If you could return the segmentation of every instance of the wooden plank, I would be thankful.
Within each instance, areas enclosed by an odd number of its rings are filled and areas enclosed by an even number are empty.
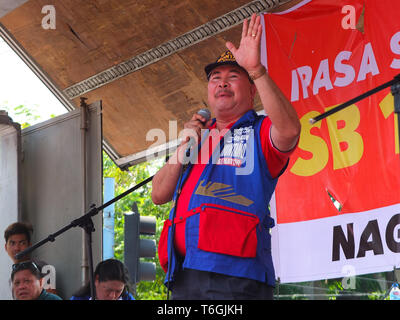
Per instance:
[[[232,10],[248,2],[244,0],[238,1],[227,1],[222,7],[220,1],[214,0],[200,1],[201,5],[196,1],[185,0],[141,1],[128,0],[122,1],[118,0],[96,1],[68,0],[59,1],[53,0],[30,0],[30,1],[0,20],[26,50],[49,75],[63,89],[91,76],[176,37],[222,14]],[[54,5],[56,12],[56,30],[46,30],[42,28],[41,23],[43,16],[41,10],[44,5]]]
[[[218,55],[225,50],[225,38],[236,42],[240,35],[240,26],[222,34],[222,37],[214,37],[167,58],[139,71],[117,80],[107,85],[84,95],[90,101],[103,100],[103,128],[104,136],[107,140],[121,156],[127,156],[139,152],[157,144],[158,145],[167,142],[162,140],[158,141],[146,141],[146,134],[153,129],[161,129],[168,141],[170,137],[169,121],[177,121],[178,133],[182,128],[183,124],[190,119],[195,112],[207,105],[207,84],[204,66],[209,63],[215,61]],[[257,96],[255,109],[259,110],[261,106]],[[79,99],[75,99],[75,103],[79,104]],[[171,139],[178,138],[172,135]],[[208,51],[208,55],[203,52]]]

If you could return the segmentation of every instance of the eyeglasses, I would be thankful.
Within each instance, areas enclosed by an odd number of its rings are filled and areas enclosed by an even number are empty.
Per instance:
[[[12,272],[14,273],[18,271],[29,269],[35,271],[40,271],[37,265],[32,261],[27,261],[18,263],[12,265]]]

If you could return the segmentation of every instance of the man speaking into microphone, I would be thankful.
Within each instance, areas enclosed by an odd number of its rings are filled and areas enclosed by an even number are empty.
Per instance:
[[[153,178],[152,199],[155,204],[162,204],[174,200],[169,219],[165,221],[158,248],[160,263],[166,273],[165,283],[172,293],[172,299],[273,299],[275,276],[271,253],[270,229],[275,225],[269,213],[268,205],[279,177],[286,168],[290,155],[297,145],[301,127],[297,114],[290,103],[269,76],[260,59],[261,28],[260,17],[254,14],[249,21],[244,20],[241,40],[238,49],[230,42],[225,43],[229,50],[205,68],[208,84],[208,102],[215,119],[207,119],[207,113],[201,112],[195,114],[184,126],[187,135],[174,154]],[[266,116],[258,116],[253,109],[255,96],[258,91]],[[188,151],[194,148],[199,150],[183,169],[183,163],[187,163]],[[240,173],[238,169],[243,169],[249,161],[253,161],[251,169]],[[209,135],[201,135],[207,129]]]

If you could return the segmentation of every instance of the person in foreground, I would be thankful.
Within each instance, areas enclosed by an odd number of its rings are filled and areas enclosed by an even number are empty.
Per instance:
[[[123,263],[115,259],[108,259],[99,263],[96,267],[94,274],[96,300],[135,300],[133,296],[130,292],[130,282],[128,270]],[[90,283],[88,283],[69,299],[71,300],[93,300],[90,291]]]
[[[43,287],[42,279],[42,275],[37,265],[32,261],[25,261],[13,265],[12,268],[11,279],[13,296],[15,300],[62,300],[59,296],[52,293],[46,291]]]
[[[279,177],[286,169],[290,155],[297,146],[301,128],[297,113],[270,77],[261,63],[260,48],[262,29],[259,16],[254,15],[243,23],[241,42],[237,49],[230,41],[225,44],[229,50],[219,57],[216,62],[205,67],[208,83],[208,101],[215,119],[208,120],[199,114],[195,114],[184,126],[184,138],[177,150],[153,178],[152,199],[155,204],[162,204],[174,200],[169,219],[165,221],[158,248],[160,263],[166,273],[165,285],[171,290],[172,299],[273,299],[275,276],[271,253],[271,241],[270,230],[275,224],[269,213],[268,205]],[[181,164],[187,162],[188,142],[193,137],[198,143],[198,151],[185,167]],[[255,96],[258,91],[266,116],[258,116],[253,109]],[[183,170],[182,183],[177,183]]]

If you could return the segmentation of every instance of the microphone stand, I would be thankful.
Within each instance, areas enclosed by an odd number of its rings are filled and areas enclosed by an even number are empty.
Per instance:
[[[391,92],[394,97],[394,111],[397,115],[398,123],[398,136],[400,140],[400,74],[396,76],[395,79],[397,79],[397,83],[392,85],[391,88]]]
[[[92,246],[92,234],[95,230],[93,222],[92,217],[98,214],[102,210],[117,201],[141,187],[146,184],[152,180],[154,176],[151,176],[140,183],[121,194],[98,207],[92,204],[88,212],[80,217],[72,221],[71,223],[44,239],[24,250],[15,255],[15,258],[18,259],[29,254],[36,249],[48,242],[54,242],[56,237],[70,229],[78,226],[84,229],[87,236],[89,263],[90,284],[90,288],[92,299],[95,300],[94,279],[93,263]]]
[[[392,85],[391,90],[394,97],[395,111],[400,119],[400,74],[398,74],[391,80],[379,86],[360,95],[340,105],[335,107],[324,113],[316,117],[309,120],[310,124],[313,124],[349,106],[380,91]],[[399,123],[399,129],[400,127],[400,121]],[[399,136],[400,134],[400,128],[399,130]]]

